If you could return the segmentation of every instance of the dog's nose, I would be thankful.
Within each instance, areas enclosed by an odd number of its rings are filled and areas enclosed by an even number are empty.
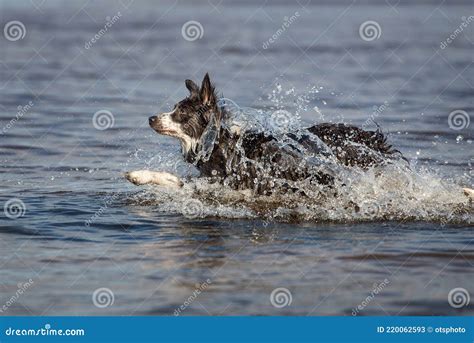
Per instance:
[[[151,125],[156,121],[157,117],[158,116],[152,116],[150,117],[149,118],[149,124]]]

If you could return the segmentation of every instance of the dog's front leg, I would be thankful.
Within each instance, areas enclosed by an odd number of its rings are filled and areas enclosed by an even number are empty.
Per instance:
[[[474,189],[466,188],[463,189],[465,195],[469,198],[474,201]]]
[[[157,172],[146,170],[139,170],[125,173],[125,176],[128,180],[136,185],[141,185],[150,184],[166,186],[166,187],[179,188],[183,186],[182,181],[176,176],[172,174],[165,172]]]

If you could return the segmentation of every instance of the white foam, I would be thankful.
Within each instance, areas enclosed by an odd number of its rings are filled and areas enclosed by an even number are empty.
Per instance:
[[[369,221],[432,221],[446,223],[474,223],[474,212],[472,202],[463,194],[462,187],[454,180],[441,179],[434,171],[408,166],[405,161],[392,161],[387,165],[363,171],[357,168],[342,167],[331,154],[323,142],[303,129],[304,125],[299,119],[299,111],[309,110],[307,97],[295,94],[294,90],[283,92],[279,84],[269,97],[277,111],[281,111],[284,95],[294,97],[297,105],[296,113],[284,112],[288,117],[288,127],[281,127],[281,123],[270,120],[273,112],[266,112],[249,108],[244,109],[228,100],[230,114],[221,124],[230,128],[240,127],[242,131],[253,130],[267,132],[278,138],[278,143],[282,149],[290,149],[293,153],[302,155],[305,167],[316,170],[321,168],[337,175],[335,186],[329,189],[305,180],[290,183],[291,187],[302,192],[290,192],[283,189],[277,189],[269,196],[257,195],[250,190],[244,191],[237,191],[225,185],[203,178],[189,178],[184,187],[178,190],[173,190],[150,186],[147,190],[136,195],[135,201],[158,206],[160,210],[175,213],[183,213],[186,217],[259,218],[280,221],[309,221],[313,222],[326,221],[346,222]],[[325,156],[320,154],[308,155],[303,147],[285,135],[286,131],[296,131],[298,135],[309,135],[314,144]],[[289,181],[276,179],[264,172],[258,180],[269,180],[277,186]],[[259,164],[255,163],[258,169],[265,170]],[[318,92],[310,91],[309,96]]]

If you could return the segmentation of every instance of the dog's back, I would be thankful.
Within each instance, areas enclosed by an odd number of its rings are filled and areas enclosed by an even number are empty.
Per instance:
[[[332,186],[335,176],[329,165],[309,166],[304,159],[310,155],[326,158],[346,166],[359,167],[364,169],[384,163],[398,151],[393,149],[386,141],[386,137],[379,131],[365,131],[356,127],[343,124],[323,123],[295,133],[286,134],[284,144],[272,134],[266,132],[246,131],[236,134],[222,127],[214,148],[208,159],[204,160],[195,160],[191,158],[188,162],[194,163],[204,177],[215,177],[236,189],[252,189],[260,194],[267,194],[274,191],[279,181],[285,191],[291,182],[304,180],[326,186]]]
[[[379,165],[395,154],[402,156],[398,150],[393,149],[391,145],[387,143],[387,138],[380,130],[374,131],[367,131],[354,126],[338,123],[340,124],[323,123],[308,128],[308,130],[324,142],[332,151],[340,163],[349,166],[355,166],[363,168]]]

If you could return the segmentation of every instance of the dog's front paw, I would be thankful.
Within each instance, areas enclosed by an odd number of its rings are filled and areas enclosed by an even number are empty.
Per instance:
[[[471,200],[474,200],[474,189],[466,188],[463,189],[465,195]]]
[[[175,188],[179,188],[183,186],[183,184],[180,179],[176,176],[172,174],[164,172],[155,172],[147,170],[142,170],[138,171],[134,171],[125,173],[125,177],[131,182],[136,185],[154,184],[169,187]]]
[[[134,171],[125,173],[125,178],[126,176],[127,180],[136,185],[142,185],[150,183],[152,180],[152,176],[150,171],[145,170],[141,170],[139,171]]]

